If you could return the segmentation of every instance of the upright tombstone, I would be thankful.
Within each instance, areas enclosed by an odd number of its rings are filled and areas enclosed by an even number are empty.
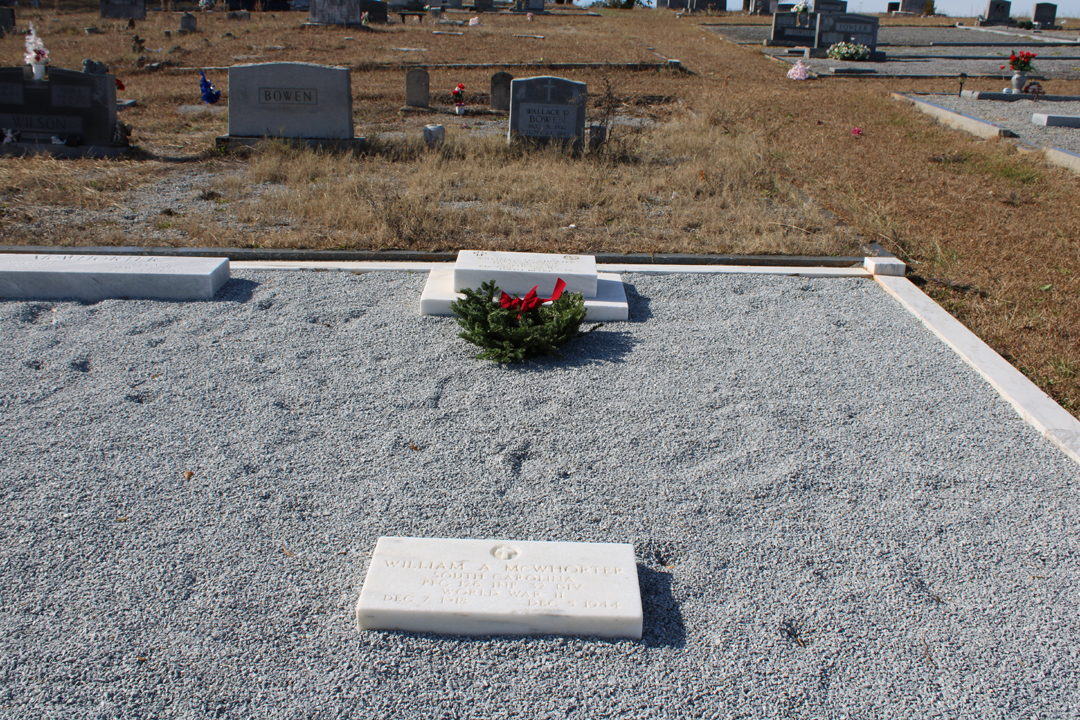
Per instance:
[[[197,20],[195,16],[188,12],[184,12],[180,18],[180,25],[179,34],[184,35],[197,32]]]
[[[511,102],[511,84],[514,78],[509,72],[501,71],[492,75],[490,83],[490,109],[500,111],[509,111]]]
[[[726,12],[727,8],[726,0],[688,0],[688,9],[692,12],[717,11]]]
[[[818,16],[815,44],[815,48],[827,48],[838,42],[851,42],[864,45],[872,52],[876,52],[879,26],[879,17],[844,13],[825,13]]]
[[[887,2],[887,13],[891,14],[892,13],[900,11],[901,6],[901,2]]]
[[[901,0],[898,10],[901,12],[922,15],[924,14],[927,0]]]
[[[146,16],[146,9],[145,0],[99,0],[100,18],[145,20]]]
[[[16,29],[16,18],[14,8],[8,7],[0,7],[0,34],[12,32]]]
[[[1013,23],[1010,16],[1011,10],[1011,2],[1008,0],[988,0],[988,3],[985,15],[978,20],[977,24],[982,25],[1008,25]]]
[[[536,14],[545,12],[545,0],[525,0],[524,5],[526,11]]]
[[[520,138],[539,144],[554,142],[573,145],[575,152],[581,152],[584,148],[587,90],[587,84],[550,76],[540,76],[512,80],[508,138],[508,142]]]
[[[229,71],[229,138],[248,138],[271,137],[303,139],[352,140],[353,124],[350,69],[311,64],[282,62],[233,66]]]
[[[813,5],[813,11],[817,13],[847,13],[847,2],[844,0],[814,0]]]
[[[4,152],[9,153],[52,151],[61,147],[82,148],[79,154],[93,155],[114,154],[111,149],[116,131],[117,113],[115,75],[93,74],[51,67],[45,80],[33,81],[30,66],[0,68],[0,129],[11,131],[16,141],[3,144]]]
[[[1040,3],[1035,4],[1032,16],[1032,22],[1036,24],[1040,29],[1051,29],[1056,27],[1056,19],[1057,5],[1050,3]]]
[[[495,10],[493,0],[473,0],[473,10],[476,12],[482,12]]]
[[[445,0],[444,4],[444,8],[453,9],[457,9],[459,10],[463,8],[463,4],[462,0]]]
[[[368,13],[369,22],[383,24],[387,23],[389,4],[378,0],[311,0],[309,7],[309,23],[320,25],[331,25],[360,26],[362,22],[362,16],[364,12]]]
[[[817,13],[777,13],[773,15],[772,30],[768,44],[804,46],[812,46],[816,38]]]
[[[429,74],[427,70],[422,68],[412,68],[406,74],[406,107],[429,108]]]

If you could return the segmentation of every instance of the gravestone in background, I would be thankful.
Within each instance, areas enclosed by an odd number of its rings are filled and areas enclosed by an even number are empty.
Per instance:
[[[1039,3],[1034,5],[1032,17],[1032,22],[1038,24],[1041,29],[1049,29],[1056,26],[1056,19],[1057,5],[1050,3]]]
[[[107,147],[112,145],[116,123],[116,86],[114,74],[92,74],[50,67],[45,80],[33,81],[29,66],[0,68],[0,128],[18,132],[18,146],[50,146],[54,136],[74,147],[94,146]]]
[[[406,73],[406,106],[410,107],[425,108],[429,108],[429,74],[427,70],[422,68],[413,68]]]
[[[462,9],[463,4],[461,0],[445,0],[444,4],[444,8],[457,9]]]
[[[509,72],[501,71],[492,75],[490,83],[490,110],[508,111],[510,108],[510,102],[511,84],[513,77]]]
[[[847,13],[847,2],[844,0],[814,0],[813,5],[813,11],[817,13]]]
[[[582,152],[584,143],[587,96],[587,87],[585,83],[549,76],[512,79],[508,142],[518,138],[541,144],[553,142],[572,144],[575,152]]]
[[[8,33],[14,31],[16,26],[15,8],[4,7],[0,7],[0,32]]]
[[[311,64],[282,62],[233,66],[229,70],[229,137],[268,137],[349,140],[353,138],[353,123],[350,75],[350,69]]]
[[[819,15],[817,25],[817,34],[815,38],[815,48],[827,48],[838,42],[852,42],[867,46],[871,52],[876,51],[879,26],[879,21],[878,17],[854,14],[840,13],[828,13]]]
[[[368,12],[370,23],[386,23],[388,18],[388,3],[377,0],[311,0],[309,8],[309,23],[327,25],[350,25],[357,26],[361,24],[361,17],[364,12]]]
[[[541,13],[545,12],[545,0],[525,0],[525,10],[528,12],[537,13]]]
[[[788,13],[777,13],[773,15],[772,31],[769,43],[774,44],[804,46],[814,46],[818,13]]]
[[[901,2],[887,2],[887,13],[891,13],[896,12],[900,10]]]
[[[99,4],[100,18],[145,20],[146,16],[146,11],[145,0],[100,0]]]
[[[494,7],[493,0],[473,0],[473,10],[477,12],[493,11]]]
[[[1008,0],[989,0],[985,14],[977,23],[980,25],[1008,25],[1013,23],[1010,16],[1011,10],[1011,2]]]
[[[925,10],[926,0],[901,0],[899,9],[900,11],[920,15],[924,14]]]
[[[727,6],[726,0],[688,0],[688,9],[692,12],[717,11],[726,12]]]
[[[197,20],[195,16],[188,12],[184,12],[180,18],[180,23],[179,34],[184,35],[197,32]]]

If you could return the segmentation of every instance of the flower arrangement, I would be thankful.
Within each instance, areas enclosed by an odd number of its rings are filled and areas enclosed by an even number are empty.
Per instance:
[[[801,0],[792,8],[792,12],[799,14],[805,13],[809,13],[809,0]]]
[[[484,349],[476,358],[502,363],[515,363],[540,354],[561,357],[558,347],[581,334],[578,330],[586,315],[582,293],[562,293],[566,283],[560,279],[551,298],[538,298],[535,287],[524,298],[512,297],[503,292],[497,302],[496,295],[501,292],[494,281],[484,282],[478,290],[462,289],[463,298],[450,304],[459,324],[466,331],[459,333],[460,337]],[[601,326],[597,324],[589,333]]]
[[[221,96],[221,92],[215,89],[214,85],[205,75],[205,71],[200,71],[200,90],[203,102],[206,104],[213,104],[217,103]]]
[[[370,16],[368,11],[364,11],[361,15],[361,26],[365,27],[370,26]]]
[[[459,83],[451,93],[455,106],[464,106],[464,94],[465,86],[463,83]]]
[[[855,61],[861,61],[869,59],[870,55],[870,51],[868,47],[864,45],[852,42],[840,42],[832,45],[827,52],[828,57],[836,60]]]
[[[25,41],[26,52],[24,58],[25,63],[29,65],[44,65],[48,63],[49,51],[45,48],[42,39],[38,37],[32,23],[29,32],[26,36]]]
[[[789,79],[796,80],[806,80],[809,75],[807,66],[802,63],[801,60],[797,60],[796,64],[788,71],[787,76]]]
[[[1013,53],[1010,57],[1009,62],[1009,66],[1013,72],[1020,73],[1025,73],[1034,70],[1032,60],[1037,57],[1037,54],[1025,51],[1022,51],[1018,54]],[[1006,65],[1002,65],[1000,69],[1005,69]]]

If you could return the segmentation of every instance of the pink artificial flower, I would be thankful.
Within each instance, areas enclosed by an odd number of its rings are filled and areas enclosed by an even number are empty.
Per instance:
[[[851,132],[853,136],[858,137],[862,137],[863,135],[863,130],[858,127],[854,127]]]

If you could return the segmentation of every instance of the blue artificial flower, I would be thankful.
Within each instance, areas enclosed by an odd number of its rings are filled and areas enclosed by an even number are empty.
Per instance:
[[[207,104],[215,104],[220,98],[222,92],[215,90],[214,86],[206,77],[204,72],[200,71],[201,80],[200,83],[200,88],[203,102]]]

